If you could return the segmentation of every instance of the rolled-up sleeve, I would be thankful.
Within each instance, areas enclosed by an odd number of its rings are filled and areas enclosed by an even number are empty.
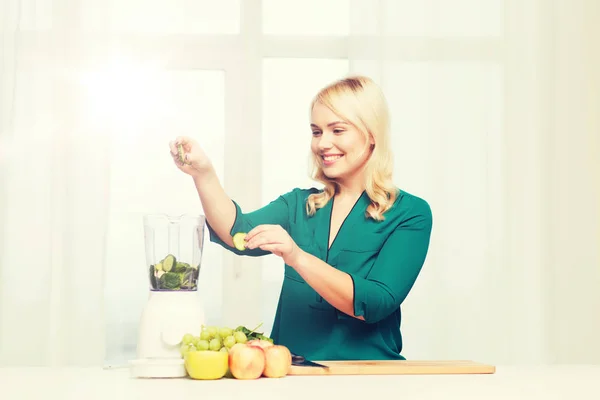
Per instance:
[[[234,222],[230,231],[231,236],[238,232],[248,232],[258,225],[269,224],[280,225],[288,231],[290,210],[293,206],[295,190],[278,197],[264,207],[248,213],[244,213],[238,203],[232,200],[236,210],[236,214]],[[210,241],[217,244],[238,255],[247,256],[253,256],[253,257],[266,255],[271,253],[258,248],[241,251],[234,247],[230,246],[224,242],[207,222],[207,229],[208,227]]]
[[[375,323],[385,318],[398,309],[412,288],[420,272],[425,261],[429,246],[432,227],[432,213],[426,202],[419,213],[406,222],[401,223],[391,234],[381,249],[372,269],[366,277],[361,277],[350,273],[354,286],[354,310],[355,316],[362,316],[366,323]]]

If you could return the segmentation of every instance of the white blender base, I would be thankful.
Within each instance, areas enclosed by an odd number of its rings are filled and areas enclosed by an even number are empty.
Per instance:
[[[151,291],[141,317],[138,338],[137,359],[129,361],[131,376],[143,378],[177,378],[187,376],[184,361],[180,353],[180,343],[186,332],[196,336],[200,334],[201,327],[204,322],[204,314],[199,295],[197,291],[186,292],[182,291],[169,292]]]
[[[139,378],[180,378],[187,376],[183,358],[179,360],[175,359],[169,360],[170,359],[139,359],[130,361],[130,372],[132,377]]]

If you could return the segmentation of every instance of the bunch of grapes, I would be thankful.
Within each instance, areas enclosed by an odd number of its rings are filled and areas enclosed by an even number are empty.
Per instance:
[[[202,326],[202,328],[199,336],[195,336],[189,333],[183,336],[180,348],[180,352],[183,358],[188,352],[195,351],[215,351],[228,352],[236,343],[246,343],[248,339],[245,333],[240,330],[234,330],[228,327]]]

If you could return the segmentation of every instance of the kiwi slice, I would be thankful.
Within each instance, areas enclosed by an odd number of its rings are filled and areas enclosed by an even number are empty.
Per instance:
[[[246,249],[244,239],[245,239],[247,235],[248,234],[243,232],[239,232],[235,234],[234,234],[232,240],[233,238],[233,243],[236,249],[243,251]]]
[[[179,158],[181,163],[185,164],[185,158],[182,144],[179,144],[178,147]]]
[[[174,255],[170,254],[165,257],[165,258],[162,263],[162,267],[165,272],[169,272],[172,270],[176,263],[176,259]]]

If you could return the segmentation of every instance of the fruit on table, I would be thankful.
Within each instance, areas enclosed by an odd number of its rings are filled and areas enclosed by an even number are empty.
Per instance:
[[[260,347],[264,349],[267,347],[270,347],[275,345],[271,342],[266,340],[260,339],[254,339],[247,342],[247,345]]]
[[[235,331],[233,335],[234,339],[235,339],[236,343],[245,343],[247,342],[247,338],[246,334],[242,331]]]
[[[255,344],[259,344],[263,347],[268,344],[271,346],[273,341],[261,332],[256,332],[261,325],[251,330],[243,326],[238,326],[235,330],[229,327],[202,326],[199,336],[195,336],[191,333],[186,333],[182,338],[180,349],[183,358],[189,351],[203,351],[207,350],[216,351],[222,351],[229,350],[237,344],[250,343]]]
[[[209,350],[210,348],[210,344],[208,341],[204,340],[198,340],[195,345],[196,349],[196,350],[201,351]]]
[[[209,342],[209,350],[215,351],[219,351],[223,347],[220,339],[215,337]]]
[[[232,329],[228,327],[203,326],[199,336],[188,333],[182,337],[180,351],[187,365],[192,361],[195,377],[188,372],[193,379],[219,379],[225,376],[231,378],[247,380],[260,378],[262,376],[269,378],[280,378],[286,376],[291,366],[291,353],[287,347],[274,344],[272,339],[256,331],[261,325],[251,330],[243,326]],[[221,366],[219,358],[210,353],[217,353],[226,357],[227,365],[226,371],[221,374],[222,369],[219,369],[213,365]],[[197,355],[202,353],[208,354],[203,357]]]
[[[237,342],[235,338],[235,336],[231,335],[227,336],[223,339],[223,345],[228,349],[232,348]]]
[[[291,353],[287,347],[282,345],[275,345],[267,341],[260,341],[256,340],[253,344],[249,342],[245,344],[239,343],[229,350],[229,369],[233,377],[237,379],[258,379],[261,375],[270,378],[278,378],[285,377],[288,373],[292,363]]]
[[[223,327],[218,330],[219,337],[224,338],[233,334],[233,329],[227,327]]]
[[[218,332],[218,328],[216,327],[210,326],[201,330],[205,330],[211,339],[216,337]]]
[[[187,354],[184,362],[187,373],[192,379],[205,380],[215,380],[224,377],[228,371],[228,361],[229,357],[227,353],[219,351],[194,351]]]
[[[270,378],[280,378],[286,376],[292,364],[292,358],[291,353],[287,347],[282,345],[273,345],[263,348],[265,356],[265,368],[263,372],[263,376]]]
[[[244,380],[258,379],[262,376],[266,365],[266,359],[264,350],[259,346],[254,346],[240,343],[235,345],[229,355],[229,369],[234,378]]]

